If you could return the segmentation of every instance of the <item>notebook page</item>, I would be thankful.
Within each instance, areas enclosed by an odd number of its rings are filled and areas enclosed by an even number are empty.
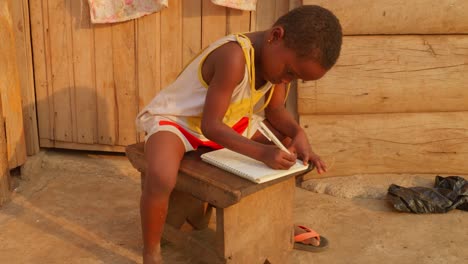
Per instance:
[[[213,151],[201,155],[202,160],[220,168],[257,183],[261,183],[294,173],[300,171],[306,170],[309,165],[303,165],[302,161],[298,160],[297,163],[287,170],[276,170],[269,167],[265,164],[261,162],[225,148]]]

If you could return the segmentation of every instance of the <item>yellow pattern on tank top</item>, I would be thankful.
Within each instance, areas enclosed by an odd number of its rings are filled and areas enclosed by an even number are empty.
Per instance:
[[[247,115],[250,121],[254,113],[254,105],[263,97],[264,93],[256,90],[255,87],[255,76],[254,49],[251,44],[249,38],[242,34],[236,34],[236,41],[240,44],[243,51],[246,62],[250,84],[250,96],[247,98],[243,98],[239,101],[231,103],[228,108],[222,121],[227,125],[231,127],[241,119]],[[194,131],[201,134],[201,123],[202,115],[198,116],[193,116],[186,119],[188,127]],[[198,78],[205,88],[208,88],[208,84],[204,80],[202,76],[202,66],[206,58],[212,51],[204,55],[204,56],[200,61],[198,69]],[[270,93],[268,98],[260,109],[255,112],[260,112],[268,105],[274,90],[274,85],[270,89]],[[251,122],[249,122],[248,130],[250,130],[250,126]],[[243,37],[242,41],[240,37]],[[248,48],[245,42],[247,42]]]

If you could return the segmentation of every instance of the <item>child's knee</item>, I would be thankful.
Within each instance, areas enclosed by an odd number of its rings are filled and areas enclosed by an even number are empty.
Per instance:
[[[169,196],[172,191],[175,187],[177,175],[173,173],[168,172],[163,169],[152,168],[148,168],[144,181],[144,185],[143,192],[147,195],[165,195]]]

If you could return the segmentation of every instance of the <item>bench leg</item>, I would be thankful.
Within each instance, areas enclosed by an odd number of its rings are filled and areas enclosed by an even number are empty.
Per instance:
[[[228,263],[256,264],[271,263],[290,263],[289,258],[293,245],[293,211],[295,187],[295,179],[292,178],[288,180],[269,187],[244,198],[239,203],[224,209],[216,209],[217,215],[216,245],[219,256],[224,256]]]
[[[173,190],[170,197],[168,211],[166,219],[166,223],[172,224],[171,225],[179,230],[185,222],[186,220],[194,229],[199,230],[206,228],[208,225],[211,217],[212,207],[207,205],[207,203],[197,199],[189,194],[181,192],[177,190]]]

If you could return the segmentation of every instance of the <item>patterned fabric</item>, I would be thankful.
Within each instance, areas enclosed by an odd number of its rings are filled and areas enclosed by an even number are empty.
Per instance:
[[[156,12],[168,7],[168,0],[88,0],[90,8],[91,20],[92,23],[107,23],[120,22],[137,18],[151,13]]]
[[[250,11],[252,11],[256,10],[256,4],[257,0],[211,0],[211,2],[215,4],[232,8]]]

